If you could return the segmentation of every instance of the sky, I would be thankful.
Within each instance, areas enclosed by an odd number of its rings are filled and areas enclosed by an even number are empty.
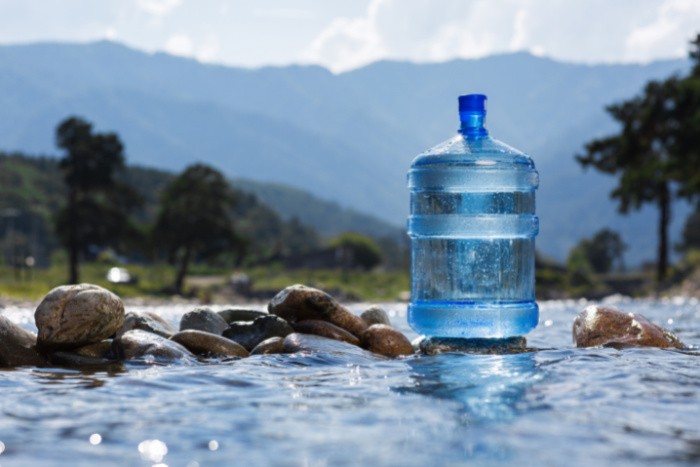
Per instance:
[[[354,69],[381,59],[406,60],[416,62],[438,62],[459,58],[477,58],[498,53],[523,51],[560,60],[582,63],[629,63],[687,56],[688,42],[700,32],[700,0],[27,0],[0,0],[0,45],[45,41],[82,42],[109,39],[149,52],[162,51],[193,58],[204,62],[246,67],[297,64],[320,64],[337,73]]]

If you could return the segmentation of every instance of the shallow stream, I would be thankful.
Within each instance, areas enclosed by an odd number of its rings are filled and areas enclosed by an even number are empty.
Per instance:
[[[699,465],[700,457],[700,352],[642,348],[622,350],[573,348],[570,334],[573,317],[586,306],[585,302],[553,301],[541,303],[540,325],[528,337],[528,346],[549,350],[505,356],[449,354],[390,360],[359,354],[301,354],[250,357],[246,359],[199,364],[158,365],[145,360],[98,371],[80,371],[50,368],[0,369],[0,463],[2,467],[36,465],[161,465],[178,466],[236,465],[322,466],[327,465],[527,465],[548,466]],[[700,303],[696,299],[632,300],[610,299],[622,310],[640,313],[677,333],[685,343],[696,348],[700,343]],[[25,329],[36,332],[31,308],[5,308],[0,311]],[[126,310],[153,309],[175,324],[191,306],[177,305],[152,308],[128,306]],[[417,337],[406,325],[405,304],[388,304],[393,323],[411,338]],[[350,308],[358,314],[366,307],[355,305]]]

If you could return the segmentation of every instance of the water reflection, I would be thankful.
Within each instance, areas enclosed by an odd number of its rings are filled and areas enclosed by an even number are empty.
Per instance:
[[[507,421],[513,419],[519,411],[524,410],[521,403],[529,387],[542,377],[537,368],[533,353],[526,353],[506,355],[483,355],[446,353],[440,355],[417,358],[407,361],[412,370],[411,377],[414,382],[412,386],[397,388],[399,392],[417,393],[427,396],[459,402],[464,409],[463,415],[471,422],[488,421]]]

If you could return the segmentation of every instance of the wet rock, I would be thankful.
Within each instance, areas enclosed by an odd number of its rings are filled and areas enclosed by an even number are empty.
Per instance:
[[[243,309],[232,308],[228,309],[221,310],[217,312],[226,322],[230,324],[234,322],[248,321],[252,321],[260,317],[268,315],[266,312],[257,310]]]
[[[124,307],[121,299],[111,292],[99,286],[88,284],[80,284],[58,287],[49,292],[35,311],[35,320],[38,331],[37,347],[41,351],[67,350],[98,342],[113,335],[124,322]]]
[[[515,354],[529,352],[533,351],[534,349],[527,348],[526,338],[519,336],[501,339],[491,338],[457,338],[427,337],[420,341],[419,348],[422,353],[428,355],[433,355],[450,352],[477,354]]]
[[[365,322],[367,326],[371,326],[375,324],[383,324],[391,327],[391,323],[388,315],[384,309],[376,305],[373,305],[362,313],[360,316]]]
[[[42,366],[46,364],[46,360],[40,355],[36,348],[37,338],[34,334],[24,330],[5,316],[0,315],[0,367],[7,368],[22,366]]]
[[[115,361],[111,359],[80,355],[74,352],[64,351],[56,351],[48,354],[48,358],[51,363],[55,365],[73,368],[103,368],[107,366],[115,365]]]
[[[107,339],[96,343],[85,346],[72,350],[72,353],[81,356],[93,358],[100,358],[109,359],[113,358],[112,351],[112,339]]]
[[[218,335],[222,335],[223,331],[229,327],[228,323],[217,313],[206,307],[199,307],[184,314],[181,319],[180,324],[180,331],[191,329],[203,331]]]
[[[121,327],[117,330],[116,334],[117,338],[126,332],[133,329],[139,329],[159,335],[163,337],[168,338],[177,332],[170,323],[155,312],[147,311],[141,311],[137,312],[131,311],[126,313],[124,321]]]
[[[256,345],[250,353],[252,355],[273,354],[277,354],[284,353],[283,348],[285,339],[282,337],[273,337],[263,341]]]
[[[228,329],[223,332],[223,336],[240,344],[249,351],[265,340],[271,337],[284,337],[294,332],[292,326],[285,320],[275,315],[265,315],[252,321],[244,322],[233,322]]]
[[[178,343],[152,333],[141,330],[130,330],[118,338],[115,338],[112,345],[114,354],[119,360],[129,360],[149,356],[161,361],[173,361],[193,358],[193,356],[185,347]]]
[[[591,305],[586,308],[575,318],[572,331],[575,347],[590,347],[601,346],[619,348],[638,346],[646,346],[664,348],[685,348],[684,344],[671,332],[651,322],[643,316],[635,313],[627,313],[614,308],[595,305]]]
[[[287,336],[283,343],[283,353],[309,352],[314,353],[336,355],[340,355],[343,361],[357,360],[358,358],[367,359],[374,361],[381,356],[366,351],[361,348],[345,342],[309,334],[294,333]]]
[[[304,320],[293,324],[294,331],[298,333],[311,334],[346,342],[353,345],[360,346],[360,340],[349,332],[329,322],[320,320]]]
[[[226,357],[246,357],[250,354],[243,346],[223,336],[192,329],[188,329],[177,333],[169,339],[182,345],[194,354],[221,358]]]
[[[406,336],[399,331],[391,327],[384,324],[374,324],[365,331],[362,336],[362,344],[364,348],[372,352],[392,358],[401,356],[412,355],[414,352],[413,346]]]
[[[313,319],[327,321],[344,329],[359,338],[368,326],[360,317],[353,314],[324,291],[298,284],[286,288],[278,293],[271,301],[268,306],[268,312],[277,315],[292,323],[305,320]]]

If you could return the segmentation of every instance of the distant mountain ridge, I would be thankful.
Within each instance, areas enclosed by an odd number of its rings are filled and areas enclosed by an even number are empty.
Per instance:
[[[576,65],[520,53],[435,64],[380,62],[337,76],[318,66],[269,67],[251,70],[204,64],[164,54],[146,54],[112,42],[84,44],[41,44],[0,47],[0,105],[8,118],[0,119],[0,149],[54,154],[53,133],[57,122],[74,113],[94,122],[99,129],[117,131],[126,144],[129,162],[178,171],[194,161],[208,162],[232,177],[290,185],[346,207],[371,214],[400,227],[404,224],[409,202],[404,176],[414,156],[454,134],[457,124],[456,95],[480,91],[490,96],[487,126],[495,137],[531,154],[539,169],[542,182],[537,204],[542,226],[537,248],[561,260],[579,239],[607,226],[619,231],[630,246],[628,264],[652,258],[655,244],[655,213],[651,209],[620,219],[608,195],[614,180],[591,172],[583,173],[572,158],[587,140],[615,130],[603,107],[637,94],[648,80],[662,78],[688,68],[686,60],[659,61],[645,65]],[[674,233],[679,231],[684,216],[675,215]]]

